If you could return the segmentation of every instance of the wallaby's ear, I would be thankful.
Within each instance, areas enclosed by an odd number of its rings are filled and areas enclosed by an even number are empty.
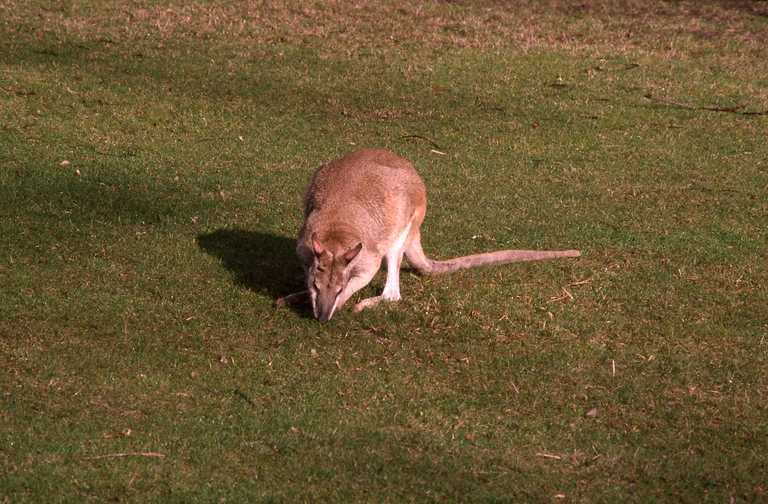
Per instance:
[[[319,257],[321,255],[325,252],[325,249],[322,245],[318,240],[317,238],[317,234],[316,232],[312,234],[311,239],[313,251],[315,255]]]
[[[344,253],[342,257],[346,262],[347,263],[351,262],[358,254],[361,250],[364,244],[360,243],[359,242],[356,246],[350,249]]]

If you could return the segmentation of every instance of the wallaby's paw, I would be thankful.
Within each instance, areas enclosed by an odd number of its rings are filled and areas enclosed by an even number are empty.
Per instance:
[[[353,308],[353,312],[357,313],[367,308],[372,307],[376,305],[384,299],[381,295],[365,299],[357,303]]]
[[[386,292],[381,295],[365,299],[357,303],[353,308],[353,312],[359,312],[367,308],[372,307],[378,304],[383,301],[393,302],[401,299],[399,292],[393,293],[386,293]]]
[[[290,294],[286,296],[278,298],[275,302],[275,307],[283,307],[287,305],[291,305],[298,304],[309,299],[309,295],[308,291],[301,291],[296,293]]]

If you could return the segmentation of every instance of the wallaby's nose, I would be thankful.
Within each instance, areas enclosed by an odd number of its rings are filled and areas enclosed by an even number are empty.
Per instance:
[[[336,306],[336,298],[334,297],[329,298],[329,297],[321,294],[317,296],[316,303],[316,319],[321,322],[326,322],[331,319],[335,311]]]
[[[326,322],[331,319],[332,313],[333,315],[333,310],[320,309],[319,312],[317,316],[317,320],[321,322]]]
[[[321,322],[326,322],[330,320],[335,310],[335,299],[329,299],[325,296],[319,295],[316,301],[316,319]]]

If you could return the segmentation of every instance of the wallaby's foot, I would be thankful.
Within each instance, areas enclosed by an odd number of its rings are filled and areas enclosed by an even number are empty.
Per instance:
[[[306,290],[294,293],[293,293],[283,297],[279,298],[274,302],[277,307],[282,307],[288,305],[292,305],[299,304],[305,302],[309,299],[309,291]]]

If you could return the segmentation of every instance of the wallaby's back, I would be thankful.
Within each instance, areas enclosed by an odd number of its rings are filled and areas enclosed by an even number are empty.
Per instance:
[[[307,239],[308,230],[317,233],[321,241],[325,239],[324,235],[341,228],[351,233],[359,233],[359,238],[368,246],[383,252],[399,232],[403,230],[417,211],[423,215],[426,205],[426,188],[410,162],[386,150],[380,149],[362,149],[321,166],[314,174],[304,197],[304,207],[305,225],[300,236]]]

